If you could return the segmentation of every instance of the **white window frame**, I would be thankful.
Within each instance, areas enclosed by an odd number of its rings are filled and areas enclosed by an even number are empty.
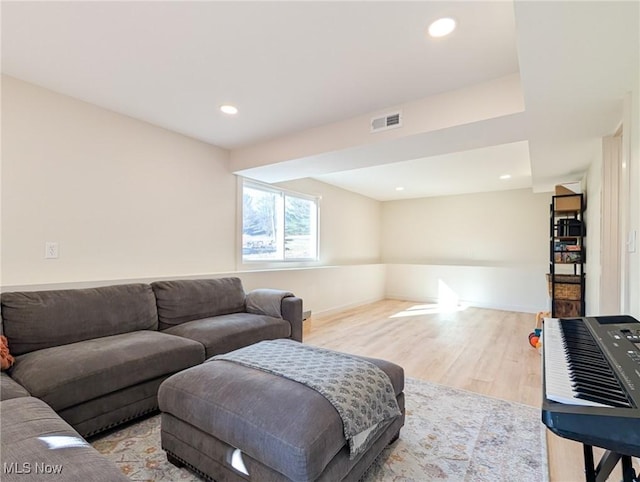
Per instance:
[[[238,265],[252,269],[280,267],[292,267],[301,266],[318,265],[320,261],[320,196],[316,196],[298,192],[245,178],[238,176],[238,240]],[[267,192],[272,192],[282,196],[282,204],[283,208],[282,217],[284,223],[284,200],[286,196],[298,198],[311,201],[315,204],[316,212],[315,235],[315,258],[290,258],[288,259],[284,257],[284,231],[283,229],[279,241],[283,243],[282,249],[283,257],[278,259],[245,259],[243,252],[244,205],[243,200],[245,186]]]

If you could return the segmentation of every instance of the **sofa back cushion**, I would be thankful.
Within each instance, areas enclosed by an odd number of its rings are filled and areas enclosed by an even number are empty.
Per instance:
[[[87,289],[81,289],[2,293],[1,297],[3,328],[13,355],[18,355],[37,350],[95,338],[142,330],[157,330],[158,321],[154,294],[149,284],[127,284]]]
[[[241,312],[245,311],[245,294],[240,279],[235,277],[226,278],[197,280],[183,280],[161,281],[152,283],[152,287],[155,294],[159,321],[159,328],[162,330],[188,321],[216,316]]]

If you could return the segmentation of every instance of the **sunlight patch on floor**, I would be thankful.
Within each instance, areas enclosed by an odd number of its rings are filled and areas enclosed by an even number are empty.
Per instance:
[[[436,303],[430,304],[417,305],[405,310],[391,315],[390,318],[396,318],[434,314],[449,313],[463,311],[467,309],[469,305],[461,304],[454,306],[443,305]]]
[[[449,313],[467,310],[468,305],[460,302],[459,297],[449,286],[440,279],[438,282],[438,299],[437,303],[431,303],[415,305],[403,311],[391,315],[390,318],[397,318],[422,315],[444,313]]]

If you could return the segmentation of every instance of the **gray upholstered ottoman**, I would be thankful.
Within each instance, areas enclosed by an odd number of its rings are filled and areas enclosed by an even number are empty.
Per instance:
[[[398,365],[378,359],[362,358],[380,368],[389,377],[401,414],[384,423],[364,452],[352,458],[344,433],[342,420],[337,410],[323,395],[303,384],[265,371],[224,360],[213,359],[172,376],[161,385],[158,396],[162,417],[162,446],[171,462],[180,466],[184,465],[207,479],[219,482],[249,480],[264,482],[289,480],[300,481],[357,481],[385,447],[396,439],[404,422],[404,371]]]

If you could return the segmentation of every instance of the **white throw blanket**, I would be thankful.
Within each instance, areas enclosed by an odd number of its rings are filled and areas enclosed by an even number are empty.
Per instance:
[[[343,422],[345,439],[349,442],[351,459],[365,451],[386,423],[401,415],[392,384],[387,374],[375,365],[360,358],[341,353],[315,347],[285,339],[280,339],[261,342],[232,352],[214,357],[214,359],[229,361],[284,377],[306,385],[323,395],[337,410]]]

